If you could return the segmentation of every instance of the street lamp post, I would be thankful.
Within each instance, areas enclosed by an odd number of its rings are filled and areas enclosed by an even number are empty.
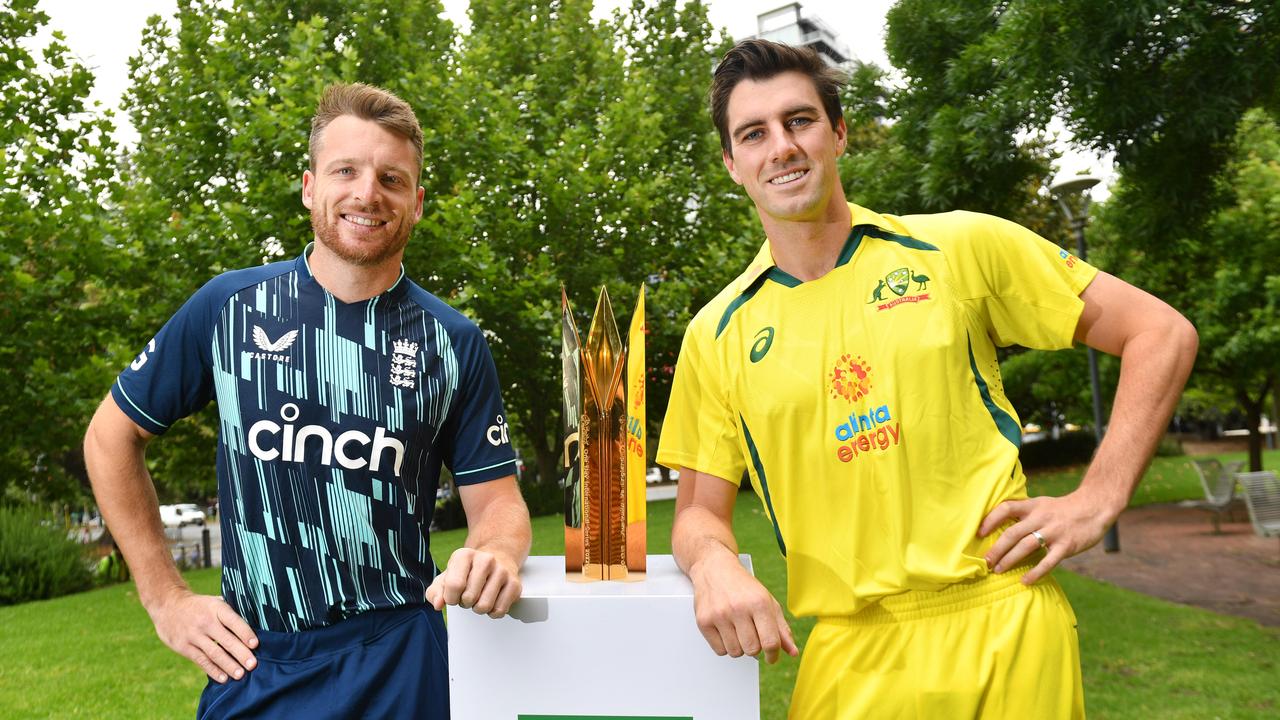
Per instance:
[[[1084,229],[1088,219],[1088,214],[1091,201],[1089,190],[1099,182],[1098,178],[1090,176],[1079,176],[1055,182],[1048,188],[1055,199],[1061,212],[1074,233],[1077,243],[1077,255],[1081,261],[1087,261],[1087,254]],[[1103,416],[1096,349],[1088,347],[1088,356],[1096,443],[1100,446],[1104,435]],[[1119,552],[1118,521],[1108,529],[1103,542],[1105,552]],[[1077,213],[1073,212],[1070,203],[1066,200],[1077,193],[1083,198]]]

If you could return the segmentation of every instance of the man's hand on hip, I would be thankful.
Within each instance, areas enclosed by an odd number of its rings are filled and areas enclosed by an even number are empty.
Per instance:
[[[781,650],[793,656],[798,655],[798,649],[780,605],[762,584],[745,570],[736,557],[729,553],[716,553],[703,559],[692,568],[690,574],[695,593],[695,618],[700,631],[717,655],[762,657],[768,664],[776,663]]]
[[[186,589],[176,590],[170,598],[147,608],[160,639],[173,650],[192,661],[217,683],[225,683],[229,678],[240,679],[257,664],[252,651],[259,644],[256,636],[248,624],[220,597],[196,594]]]
[[[510,559],[501,554],[464,547],[455,551],[450,558],[444,572],[437,575],[426,591],[426,601],[439,611],[446,605],[454,605],[496,618],[505,616],[514,602],[519,598],[522,590],[518,565]]]
[[[1003,502],[988,514],[980,526],[978,536],[985,537],[1010,520],[1018,521],[1003,532],[985,555],[988,565],[994,572],[1003,572],[1023,561],[1039,548],[1045,548],[1046,554],[1022,579],[1025,584],[1032,584],[1046,575],[1064,559],[1083,552],[1098,543],[1118,513],[1112,512],[1109,505],[1081,489],[1061,497],[1044,496]]]

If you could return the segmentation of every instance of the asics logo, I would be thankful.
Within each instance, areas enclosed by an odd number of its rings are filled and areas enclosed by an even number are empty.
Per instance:
[[[260,420],[249,427],[248,440],[251,453],[257,458],[264,461],[304,462],[309,442],[313,450],[318,442],[320,465],[332,466],[335,459],[338,465],[346,469],[357,470],[367,467],[371,472],[378,472],[387,450],[392,450],[393,474],[400,478],[406,445],[386,433],[385,428],[377,427],[372,437],[360,430],[348,430],[334,437],[328,428],[320,425],[306,425],[298,427],[290,423],[299,417],[300,412],[297,404],[287,403],[280,409],[280,418],[285,421],[283,425],[271,420]]]
[[[757,363],[764,358],[770,348],[775,334],[774,327],[768,326],[759,331],[755,336],[756,340],[753,345],[750,352],[750,359],[752,363]]]

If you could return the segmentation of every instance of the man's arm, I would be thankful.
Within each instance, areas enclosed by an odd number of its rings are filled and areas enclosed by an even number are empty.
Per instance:
[[[1011,518],[1019,521],[1003,533],[985,555],[989,566],[999,573],[1015,566],[1040,546],[1032,530],[1041,534],[1048,550],[1044,559],[1022,578],[1026,584],[1035,583],[1062,560],[1094,546],[1127,505],[1166,428],[1194,362],[1199,339],[1194,328],[1181,314],[1154,296],[1101,271],[1081,295],[1085,305],[1074,336],[1077,341],[1121,358],[1121,371],[1107,433],[1076,491],[1061,497],[1040,497],[1001,503],[982,521],[978,536],[985,537]]]
[[[679,566],[690,578],[694,586],[695,618],[701,632],[716,654],[736,657],[763,654],[768,663],[777,662],[779,648],[795,657],[798,650],[780,605],[763,585],[739,563],[737,543],[732,531],[732,513],[738,490],[735,484],[715,476],[685,468],[680,473],[672,538],[673,553]]]
[[[95,413],[86,434],[84,452],[92,487],[103,517],[132,572],[141,602],[148,612],[162,641],[175,651],[196,663],[209,677],[222,684],[230,677],[240,678],[257,664],[250,649],[257,646],[257,639],[252,630],[221,597],[196,595],[182,578],[170,557],[160,518],[156,491],[144,464],[145,447],[154,436],[138,426],[121,411],[109,394]]]
[[[426,600],[439,611],[446,605],[455,605],[497,618],[504,616],[520,596],[521,586],[519,571],[528,555],[531,542],[531,530],[529,514],[513,475],[495,480],[457,487],[469,527],[465,546],[452,553],[444,572],[436,577],[426,591]]]

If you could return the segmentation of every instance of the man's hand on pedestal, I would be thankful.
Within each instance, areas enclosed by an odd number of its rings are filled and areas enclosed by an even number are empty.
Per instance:
[[[463,547],[452,554],[444,572],[436,576],[426,592],[426,601],[439,611],[446,605],[454,605],[496,618],[505,616],[514,602],[520,597],[522,587],[517,564],[509,558],[495,553]]]

